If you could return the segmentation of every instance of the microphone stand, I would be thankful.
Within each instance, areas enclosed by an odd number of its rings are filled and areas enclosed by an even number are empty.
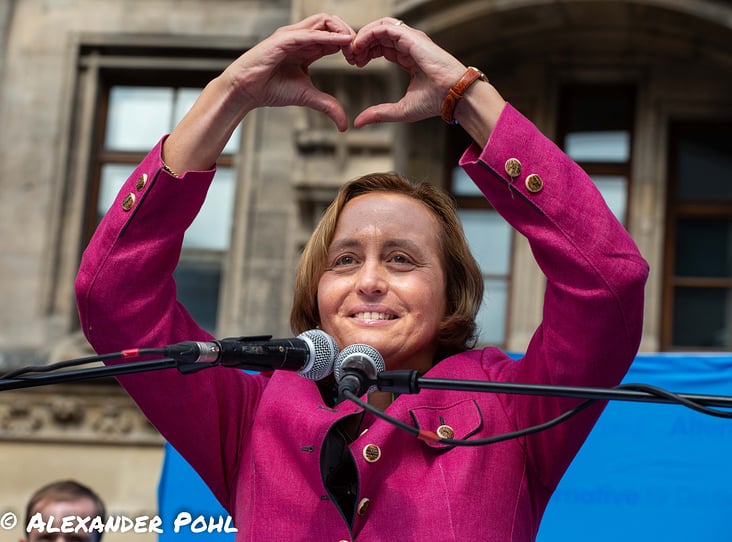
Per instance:
[[[415,370],[396,370],[379,373],[374,382],[380,391],[411,394],[417,393],[422,389],[433,389],[463,391],[492,392],[531,395],[539,395],[600,400],[615,400],[675,404],[685,401],[696,405],[724,407],[732,407],[732,397],[706,395],[671,393],[647,385],[627,384],[612,388],[577,387],[503,382],[460,380],[423,377]],[[630,389],[634,386],[654,389],[667,395],[657,395],[648,391]]]
[[[631,389],[633,386],[651,388],[650,386],[626,384],[613,388],[580,387],[502,382],[447,379],[423,377],[415,370],[397,370],[378,373],[375,379],[368,379],[369,384],[373,384],[381,391],[403,394],[415,394],[424,389],[486,392],[552,396],[598,400],[614,400],[670,404],[679,404],[682,400],[701,406],[732,407],[732,397],[695,394],[668,393],[660,395],[638,389]],[[182,373],[186,374],[218,365],[214,363],[184,362],[170,357],[154,360],[122,363],[113,365],[50,373],[37,373],[15,378],[0,379],[0,391],[19,389],[54,384],[74,382],[96,378],[117,376],[165,369],[176,368]]]
[[[53,373],[36,373],[14,378],[0,379],[0,391],[12,390],[54,384],[74,382],[96,378],[116,376],[137,373],[173,368],[177,368],[183,374],[194,372],[204,368],[215,366],[211,363],[187,363],[171,358],[164,358],[156,360],[122,363],[113,365],[72,370]]]

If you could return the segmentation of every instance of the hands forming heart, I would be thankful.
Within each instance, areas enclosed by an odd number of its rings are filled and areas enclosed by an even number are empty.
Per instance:
[[[257,107],[295,105],[308,107],[328,115],[342,132],[348,128],[348,121],[345,111],[336,98],[317,89],[313,84],[309,74],[309,66],[318,59],[341,52],[349,64],[359,68],[380,57],[396,64],[410,74],[410,82],[402,98],[397,103],[383,103],[369,106],[354,119],[354,127],[359,128],[373,123],[388,122],[415,121],[439,115],[443,100],[448,90],[466,70],[465,66],[449,53],[438,46],[423,32],[412,28],[393,18],[383,18],[368,24],[356,32],[338,16],[320,14],[309,17],[298,23],[281,28],[241,56],[227,69],[240,93],[242,101],[241,109],[250,110]]]
[[[353,122],[355,128],[382,122],[412,122],[441,115],[442,105],[453,85],[466,74],[466,66],[431,40],[424,32],[414,29],[391,17],[383,18],[366,25],[357,32],[337,16],[320,14],[309,17],[298,23],[280,28],[271,35],[244,53],[207,85],[193,106],[165,141],[163,148],[166,163],[176,171],[206,169],[216,162],[233,131],[248,113],[260,107],[303,106],[323,113],[330,117],[340,131],[346,131],[349,123],[345,110],[336,98],[318,89],[313,85],[309,72],[311,64],[321,58],[341,52],[348,63],[356,68],[365,67],[372,59],[383,58],[399,66],[410,74],[410,81],[402,97],[396,102],[371,105],[357,115]],[[453,100],[449,118],[460,116],[460,124],[480,147],[486,142],[505,102],[492,86],[481,85],[472,94],[475,99],[471,107],[462,106],[461,111],[455,109]]]

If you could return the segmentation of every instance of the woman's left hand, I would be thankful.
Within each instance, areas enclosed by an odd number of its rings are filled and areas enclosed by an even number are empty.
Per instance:
[[[358,128],[369,124],[383,122],[411,122],[440,115],[442,103],[449,89],[461,76],[467,67],[449,53],[433,42],[424,32],[410,27],[399,20],[389,17],[369,23],[359,30],[350,47],[344,49],[344,55],[351,65],[362,67],[369,63],[372,59],[382,57],[398,65],[410,74],[410,82],[404,95],[397,103],[386,103],[370,106],[359,114],[354,121],[354,126]]]

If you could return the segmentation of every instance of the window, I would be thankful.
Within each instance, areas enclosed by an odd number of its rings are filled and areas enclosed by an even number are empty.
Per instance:
[[[481,269],[484,282],[484,299],[477,317],[479,329],[478,345],[486,345],[505,346],[507,339],[507,325],[510,287],[513,229],[492,207],[461,167],[452,167],[450,175],[451,191],[458,204],[458,214],[463,226],[470,248]],[[456,134],[450,140],[460,140],[451,147],[452,151],[449,155],[453,165],[457,163],[459,153],[467,147],[469,140],[465,134]]]
[[[692,350],[732,350],[732,140],[730,123],[678,123],[671,128],[666,251],[664,277],[664,301],[662,343],[663,349]]]
[[[238,52],[225,53],[221,51],[174,51],[167,48],[159,51],[151,50],[139,51],[139,57],[128,46],[117,51],[113,48],[82,50],[82,64],[84,59],[96,66],[97,108],[95,114],[96,135],[93,139],[87,196],[85,224],[85,244],[133,169],[163,135],[170,132],[191,106],[206,83],[219,72],[219,56],[233,58]],[[213,334],[216,329],[224,260],[230,245],[235,189],[234,155],[238,152],[241,128],[234,133],[217,165],[217,175],[201,211],[185,235],[182,254],[174,275],[176,280],[179,298],[199,324]]]
[[[588,173],[595,183],[613,212],[621,222],[625,223],[628,211],[627,199],[631,165],[631,151],[634,103],[634,89],[630,87],[578,85],[566,87],[562,92],[559,123],[559,141],[566,153]]]

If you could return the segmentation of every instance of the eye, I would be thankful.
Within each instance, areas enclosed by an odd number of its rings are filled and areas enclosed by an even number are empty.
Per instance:
[[[411,268],[416,265],[413,259],[407,255],[403,253],[395,253],[391,255],[387,260],[389,263],[399,267],[400,268]]]
[[[350,254],[342,254],[337,256],[332,259],[331,269],[338,268],[348,267],[357,264],[357,259],[354,255],[349,253]]]

